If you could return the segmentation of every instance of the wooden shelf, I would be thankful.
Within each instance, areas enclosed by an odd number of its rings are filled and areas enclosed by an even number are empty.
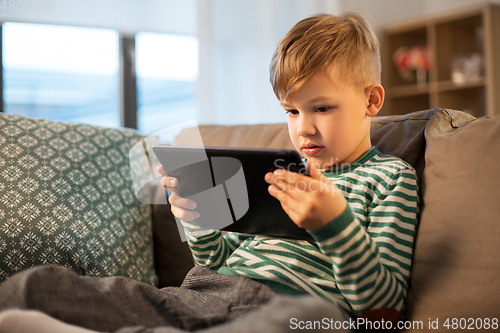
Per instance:
[[[394,97],[395,98],[401,97],[418,95],[427,94],[429,93],[429,84],[410,84],[408,85],[396,86],[389,88],[388,92],[390,96]]]
[[[493,115],[500,114],[500,94],[496,92],[500,89],[500,62],[496,61],[500,56],[500,6],[493,4],[483,4],[462,11],[418,19],[413,21],[389,26],[384,29],[381,41],[381,52],[383,68],[382,82],[386,90],[386,102],[381,114],[386,115],[401,114],[418,110],[424,108],[433,108],[437,107],[452,108],[466,111],[478,117],[486,115]],[[393,61],[393,54],[400,48],[405,47],[410,48],[416,46],[427,46],[431,66],[427,74],[428,82],[420,84],[406,82],[399,73]],[[459,57],[470,57],[473,53],[480,56],[482,60],[480,72],[484,76],[459,83],[452,81],[452,63]]]
[[[437,90],[440,91],[450,91],[466,89],[472,88],[485,87],[486,82],[484,77],[482,77],[476,80],[472,80],[461,83],[457,83],[451,80],[441,81],[437,82]]]

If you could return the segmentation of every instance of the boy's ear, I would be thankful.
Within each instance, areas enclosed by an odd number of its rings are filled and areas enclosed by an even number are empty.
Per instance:
[[[367,87],[365,91],[365,95],[367,99],[367,111],[366,115],[370,117],[374,116],[379,112],[383,105],[385,97],[385,91],[383,87],[379,83],[374,83]]]

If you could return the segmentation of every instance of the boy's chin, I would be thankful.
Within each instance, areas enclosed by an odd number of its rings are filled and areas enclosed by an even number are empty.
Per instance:
[[[336,161],[339,159],[331,158],[327,159],[323,158],[311,157],[307,157],[308,162],[313,164],[311,166],[321,171],[330,169],[335,168],[338,162]]]

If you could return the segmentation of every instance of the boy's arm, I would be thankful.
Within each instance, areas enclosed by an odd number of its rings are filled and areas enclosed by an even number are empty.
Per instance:
[[[231,232],[223,233],[222,231],[205,229],[201,228],[197,224],[181,220],[185,230],[188,243],[193,256],[194,261],[197,266],[207,266],[213,270],[217,270],[221,267],[225,265],[227,258],[231,255],[241,242],[250,237],[253,237],[253,235]]]
[[[167,195],[173,215],[180,220],[184,228],[188,243],[192,253],[194,261],[196,265],[203,265],[215,270],[225,265],[227,259],[243,240],[252,236],[250,235],[231,233],[224,234],[220,231],[201,228],[197,223],[189,222],[198,218],[200,214],[194,210],[196,207],[196,202],[179,196],[177,192],[178,181],[176,178],[167,176],[162,165],[157,167],[157,172],[163,175],[161,181],[161,185],[172,193]]]
[[[374,190],[373,204],[369,207],[368,220],[366,230],[356,217],[349,205],[341,215],[321,229],[310,232],[318,243],[321,250],[333,260],[333,270],[339,290],[350,304],[354,312],[358,315],[373,309],[392,307],[403,313],[410,272],[413,243],[417,221],[419,205],[417,181],[414,171],[410,169],[406,169],[398,173],[383,187],[381,182]]]

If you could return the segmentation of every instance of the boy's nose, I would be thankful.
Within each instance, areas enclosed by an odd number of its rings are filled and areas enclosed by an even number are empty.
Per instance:
[[[301,117],[298,122],[297,128],[296,132],[298,136],[308,136],[316,134],[317,129],[313,121],[307,117]]]

